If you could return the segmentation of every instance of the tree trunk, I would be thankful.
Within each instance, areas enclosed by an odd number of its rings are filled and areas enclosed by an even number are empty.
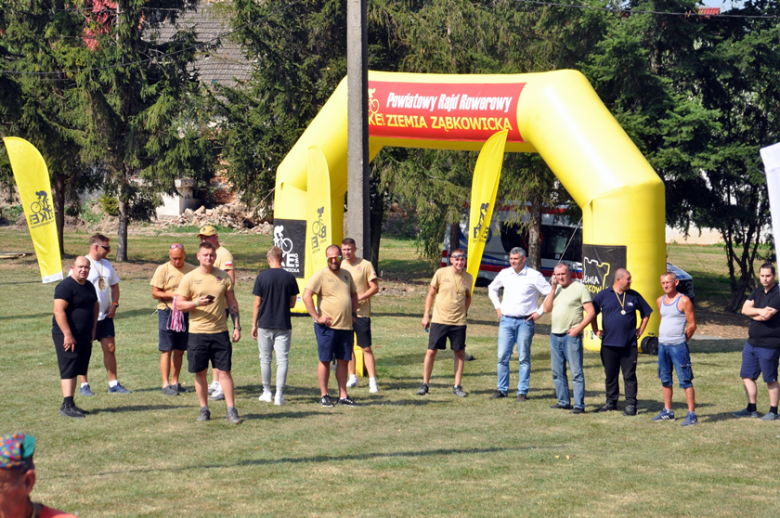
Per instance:
[[[59,248],[61,257],[63,257],[65,253],[64,248],[64,236],[65,188],[65,183],[64,174],[60,173],[56,173],[54,176],[54,183],[53,198],[57,231]]]
[[[371,197],[370,216],[371,238],[371,258],[369,258],[375,271],[379,272],[378,266],[382,227],[384,218],[384,193],[380,191],[376,180],[372,178],[370,184]]]
[[[541,272],[542,271],[541,256],[541,233],[542,211],[542,204],[540,198],[534,194],[531,196],[530,223],[528,233],[528,260],[529,266]]]
[[[127,189],[126,178],[122,178],[119,185],[118,200],[118,212],[119,212],[117,233],[118,239],[115,262],[123,262],[127,261],[127,232],[129,215],[128,214]]]
[[[459,239],[460,235],[460,229],[459,222],[454,222],[450,227],[450,247],[449,254],[451,255],[452,251],[460,247],[460,243]]]

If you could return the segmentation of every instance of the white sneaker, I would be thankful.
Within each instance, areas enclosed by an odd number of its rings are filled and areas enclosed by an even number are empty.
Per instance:
[[[277,394],[274,399],[274,404],[277,406],[285,405],[287,403],[286,402],[282,394]]]
[[[209,400],[216,401],[220,401],[225,399],[225,397],[223,391],[219,385],[218,388],[209,396]]]
[[[208,387],[208,394],[210,395],[217,391],[217,390],[221,389],[220,383],[217,381],[213,381]]]
[[[347,388],[354,388],[358,386],[358,381],[357,377],[350,376],[350,377],[347,383]]]
[[[370,383],[369,390],[370,393],[378,393],[378,388],[376,382],[372,382],[374,383]]]
[[[272,402],[273,400],[273,395],[271,391],[263,391],[262,395],[257,399],[262,402]]]

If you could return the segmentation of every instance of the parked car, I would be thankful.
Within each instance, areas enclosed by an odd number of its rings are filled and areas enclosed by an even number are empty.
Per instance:
[[[667,262],[667,271],[675,273],[679,282],[677,291],[687,296],[693,303],[695,302],[694,283],[692,276],[683,270],[677,267],[671,263]]]

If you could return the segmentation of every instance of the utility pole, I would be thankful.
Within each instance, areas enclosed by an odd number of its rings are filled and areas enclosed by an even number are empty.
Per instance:
[[[370,201],[369,188],[370,176],[368,146],[368,120],[367,116],[368,102],[367,9],[368,0],[347,0],[347,32],[348,84],[348,196],[347,229],[349,236],[356,240],[357,250],[362,250],[362,258],[371,261],[370,210]]]

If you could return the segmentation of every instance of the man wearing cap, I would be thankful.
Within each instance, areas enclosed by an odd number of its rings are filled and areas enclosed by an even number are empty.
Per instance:
[[[109,239],[101,234],[96,234],[90,238],[88,258],[91,264],[88,281],[93,284],[100,306],[96,331],[95,340],[100,342],[103,353],[103,361],[108,377],[109,393],[128,394],[132,392],[118,382],[114,320],[118,307],[120,293],[119,288],[119,278],[110,262],[106,258],[111,249]],[[90,396],[94,395],[91,389],[85,372],[81,377],[81,384],[80,391],[81,395]]]
[[[510,250],[509,257],[510,267],[501,270],[489,286],[489,297],[495,308],[500,322],[499,327],[497,353],[498,358],[497,369],[497,391],[489,398],[494,399],[507,397],[509,386],[509,363],[516,343],[519,357],[519,375],[516,402],[526,402],[529,388],[531,370],[530,359],[530,349],[535,330],[535,322],[545,311],[538,305],[539,295],[546,296],[551,292],[551,287],[540,272],[526,265],[527,256],[524,248],[516,247]],[[503,299],[499,300],[499,291],[503,287]]]
[[[371,309],[371,297],[379,291],[377,276],[370,261],[359,258],[355,255],[357,245],[353,238],[347,237],[342,242],[342,251],[344,259],[341,267],[350,272],[356,284],[358,291],[358,300],[357,317],[353,325],[358,345],[362,350],[364,361],[369,377],[369,392],[378,393],[376,374],[375,360],[372,349],[371,321],[370,317]],[[349,363],[349,379],[347,383],[347,388],[358,387],[356,368],[356,360],[354,356]]]
[[[69,276],[58,284],[54,293],[54,314],[52,322],[52,337],[55,347],[60,373],[63,402],[59,412],[63,417],[84,418],[84,412],[73,403],[77,376],[87,373],[92,350],[92,342],[95,338],[99,302],[93,286],[87,281],[92,264],[86,257],[78,256],[74,262]]]
[[[318,346],[318,379],[321,393],[320,404],[324,407],[334,407],[328,392],[331,360],[337,360],[336,375],[339,393],[338,404],[351,406],[356,404],[348,395],[346,387],[348,364],[351,358],[354,340],[353,333],[353,324],[357,314],[357,288],[351,274],[340,267],[342,259],[341,250],[338,245],[331,245],[326,249],[327,267],[313,274],[304,291],[303,300],[309,313],[315,321],[314,328]],[[315,308],[313,297],[316,293],[319,307]]]
[[[157,309],[159,323],[158,327],[159,343],[158,348],[161,353],[160,366],[162,378],[162,391],[164,395],[175,396],[187,391],[179,382],[179,376],[181,369],[183,355],[187,348],[188,335],[187,330],[189,313],[174,312],[174,304],[177,299],[176,293],[182,277],[194,269],[194,266],[184,262],[186,254],[183,245],[177,243],[171,245],[168,252],[169,261],[157,268],[150,282],[152,289],[152,297],[158,300]]]
[[[19,433],[13,433],[0,437],[0,518],[76,518],[72,515],[31,501],[30,495],[36,482],[36,474],[33,459],[36,442],[35,436]]]
[[[430,333],[428,347],[424,361],[423,383],[416,393],[421,397],[429,393],[429,384],[437,352],[446,348],[447,338],[454,355],[454,385],[452,391],[457,397],[467,397],[467,393],[462,389],[461,382],[465,358],[467,313],[471,303],[471,291],[473,280],[472,275],[465,271],[466,261],[465,251],[456,248],[450,253],[451,266],[438,269],[432,278],[426,299],[424,313],[421,323],[423,328]],[[433,316],[431,320],[430,313],[433,305]]]
[[[216,259],[213,266],[225,272],[230,278],[234,288],[236,285],[236,281],[234,267],[234,259],[232,254],[224,247],[219,244],[219,237],[216,228],[210,225],[206,225],[199,230],[197,236],[201,241],[210,243],[215,247],[216,253]],[[213,379],[208,391],[211,400],[224,400],[225,398],[220,382],[220,374],[218,369],[213,369]]]
[[[210,243],[204,242],[199,245],[197,256],[199,267],[184,275],[180,282],[177,294],[182,299],[177,301],[177,308],[184,312],[190,312],[188,336],[188,371],[195,375],[196,392],[201,406],[198,421],[210,420],[206,375],[209,363],[221,372],[221,382],[227,407],[227,421],[233,424],[240,424],[241,420],[234,405],[234,387],[231,373],[232,365],[232,347],[228,333],[226,313],[231,315],[234,325],[232,336],[233,342],[239,342],[241,335],[238,307],[230,277],[223,271],[213,267],[216,256],[215,246]]]

